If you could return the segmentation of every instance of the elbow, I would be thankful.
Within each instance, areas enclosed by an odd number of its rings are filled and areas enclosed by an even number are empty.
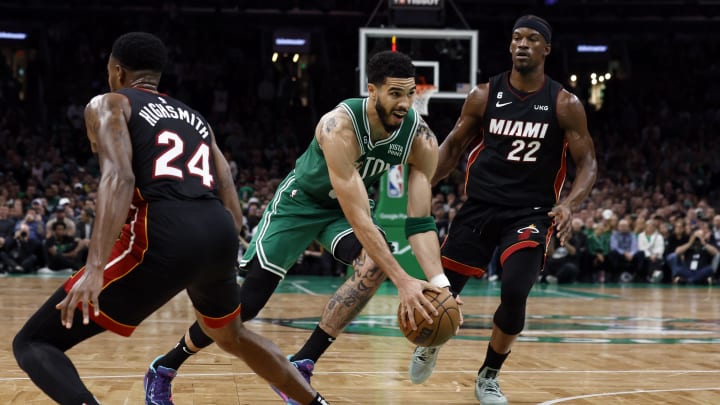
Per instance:
[[[119,175],[116,180],[118,184],[119,188],[124,189],[122,190],[128,189],[132,190],[134,188],[136,179],[134,174],[131,172],[128,173],[126,172]]]
[[[110,170],[102,175],[101,183],[113,190],[113,192],[121,192],[134,189],[135,183],[135,176],[132,171],[118,170]]]

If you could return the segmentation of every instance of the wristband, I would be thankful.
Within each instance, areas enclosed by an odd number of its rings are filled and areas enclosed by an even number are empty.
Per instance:
[[[435,222],[434,217],[430,216],[424,217],[408,217],[405,222],[405,237],[408,238],[412,235],[419,233],[423,233],[429,231],[433,231],[437,232],[437,228]]]
[[[432,284],[438,287],[444,288],[445,287],[450,287],[450,283],[448,278],[447,277],[444,273],[440,273],[440,274],[434,276],[429,280],[430,284]]]

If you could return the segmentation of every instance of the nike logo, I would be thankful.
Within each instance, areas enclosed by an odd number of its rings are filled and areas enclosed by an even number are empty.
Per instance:
[[[513,102],[500,103],[498,100],[496,103],[496,107],[503,107],[512,103]]]

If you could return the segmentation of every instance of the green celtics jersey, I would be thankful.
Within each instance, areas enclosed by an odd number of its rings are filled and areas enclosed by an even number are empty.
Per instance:
[[[399,129],[393,132],[388,138],[373,142],[370,136],[370,129],[367,114],[368,98],[353,98],[342,101],[338,106],[346,111],[351,118],[356,138],[361,150],[360,157],[355,161],[355,165],[361,176],[366,187],[373,185],[390,166],[406,163],[420,119],[416,111],[410,108]],[[297,159],[294,174],[296,178],[296,186],[324,206],[338,205],[336,196],[330,182],[327,166],[323,152],[314,137],[306,152]]]

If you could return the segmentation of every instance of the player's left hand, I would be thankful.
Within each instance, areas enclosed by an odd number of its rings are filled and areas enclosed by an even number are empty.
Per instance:
[[[101,291],[103,282],[103,270],[91,270],[87,265],[85,270],[79,280],[73,286],[64,299],[56,305],[56,309],[61,310],[61,322],[68,329],[72,328],[75,310],[80,302],[83,317],[83,325],[89,324],[89,306],[92,306],[96,317],[100,315],[100,310],[99,295]]]
[[[464,301],[461,299],[459,295],[458,294],[455,298],[456,303],[458,304],[459,320],[459,324],[455,332],[455,335],[458,335],[461,327],[464,321],[464,319],[462,311],[462,306],[464,305]]]
[[[557,236],[562,246],[564,246],[566,241],[569,237],[571,228],[572,212],[568,206],[564,204],[558,204],[547,214],[553,218],[555,226],[557,232]]]

